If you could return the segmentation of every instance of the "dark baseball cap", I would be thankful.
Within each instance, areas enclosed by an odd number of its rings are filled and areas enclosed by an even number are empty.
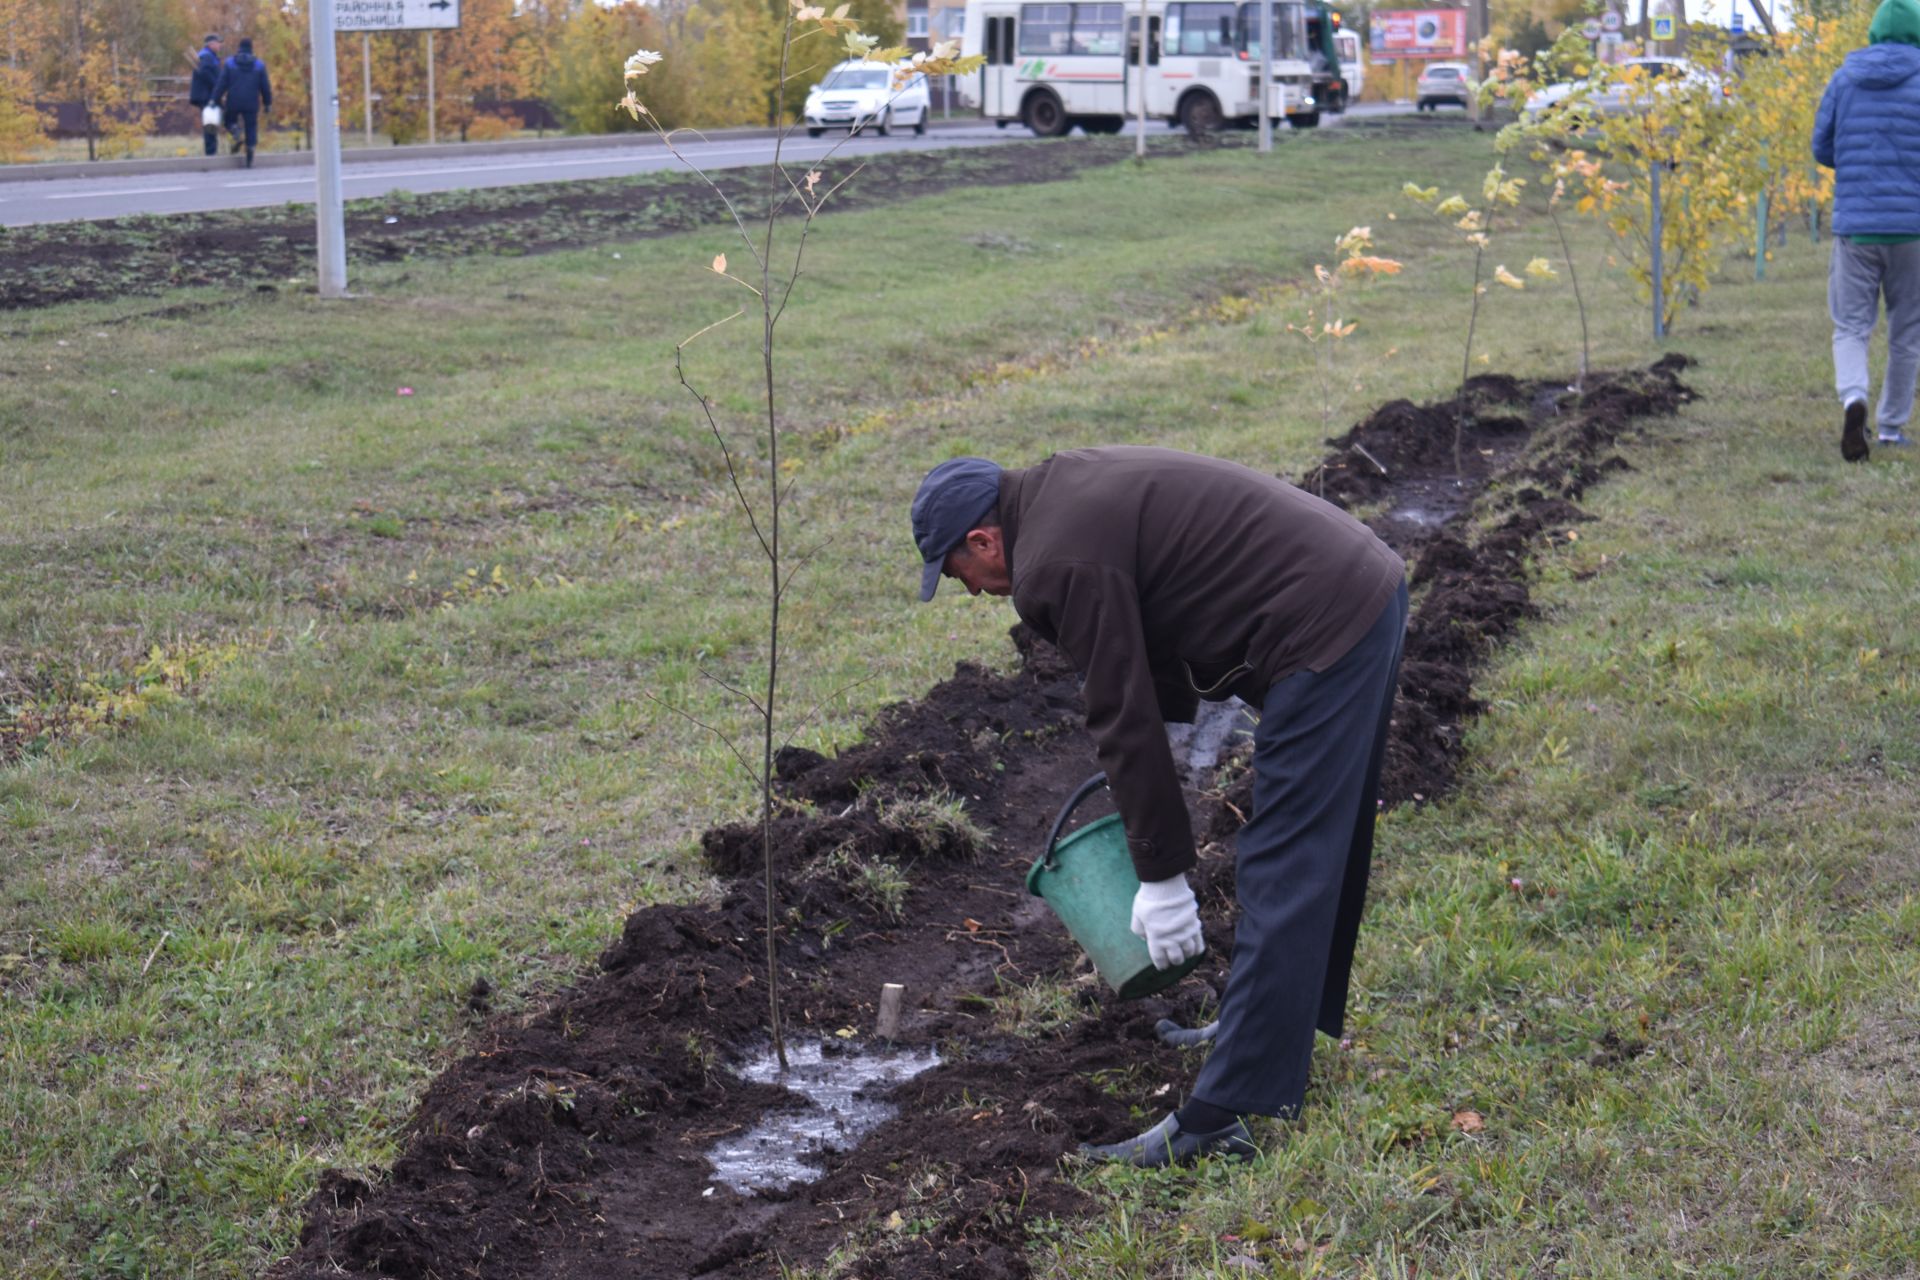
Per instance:
[[[920,597],[922,603],[932,600],[941,578],[945,558],[998,503],[1002,467],[986,459],[960,456],[937,465],[925,476],[913,501],[911,511],[913,535],[924,563]]]

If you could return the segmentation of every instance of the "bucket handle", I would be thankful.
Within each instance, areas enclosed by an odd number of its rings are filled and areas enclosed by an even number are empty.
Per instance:
[[[1048,871],[1055,870],[1054,855],[1055,846],[1061,831],[1077,807],[1095,792],[1107,786],[1108,779],[1104,771],[1095,774],[1079,786],[1060,811],[1053,823],[1046,841],[1044,853],[1044,865]]]

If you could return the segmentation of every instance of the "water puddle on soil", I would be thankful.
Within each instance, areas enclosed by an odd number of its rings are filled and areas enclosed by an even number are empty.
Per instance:
[[[885,1091],[939,1064],[934,1049],[883,1051],[828,1048],[817,1042],[788,1044],[789,1069],[784,1075],[770,1046],[736,1070],[742,1078],[755,1083],[780,1084],[808,1100],[809,1106],[768,1115],[749,1132],[722,1140],[706,1153],[715,1170],[713,1180],[740,1194],[778,1190],[820,1178],[825,1172],[817,1160],[826,1152],[849,1150],[867,1133],[894,1115],[896,1107],[865,1094]]]

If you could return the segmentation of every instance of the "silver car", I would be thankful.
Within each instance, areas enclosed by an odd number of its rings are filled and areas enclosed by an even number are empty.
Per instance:
[[[1435,111],[1442,103],[1451,103],[1466,109],[1472,88],[1468,64],[1453,62],[1436,62],[1423,67],[1416,83],[1416,106],[1419,111]]]

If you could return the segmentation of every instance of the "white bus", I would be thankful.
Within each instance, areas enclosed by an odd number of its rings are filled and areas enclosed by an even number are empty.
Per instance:
[[[1003,126],[1017,120],[1040,136],[1059,136],[1078,125],[1089,133],[1115,133],[1138,112],[1143,87],[1146,113],[1200,135],[1224,126],[1257,124],[1259,110],[1260,14],[1257,4],[1222,0],[1147,0],[1147,75],[1140,76],[1138,3],[1024,3],[1019,0],[968,0],[962,53],[985,56],[985,65],[961,82],[960,101]],[[1273,0],[1276,51],[1266,107],[1269,116],[1304,128],[1319,123],[1307,53],[1304,4],[1296,0]]]
[[[1333,40],[1338,53],[1339,69],[1344,82],[1337,103],[1327,103],[1328,109],[1338,112],[1344,111],[1347,103],[1361,99],[1366,72],[1359,32],[1343,28],[1334,31]]]

